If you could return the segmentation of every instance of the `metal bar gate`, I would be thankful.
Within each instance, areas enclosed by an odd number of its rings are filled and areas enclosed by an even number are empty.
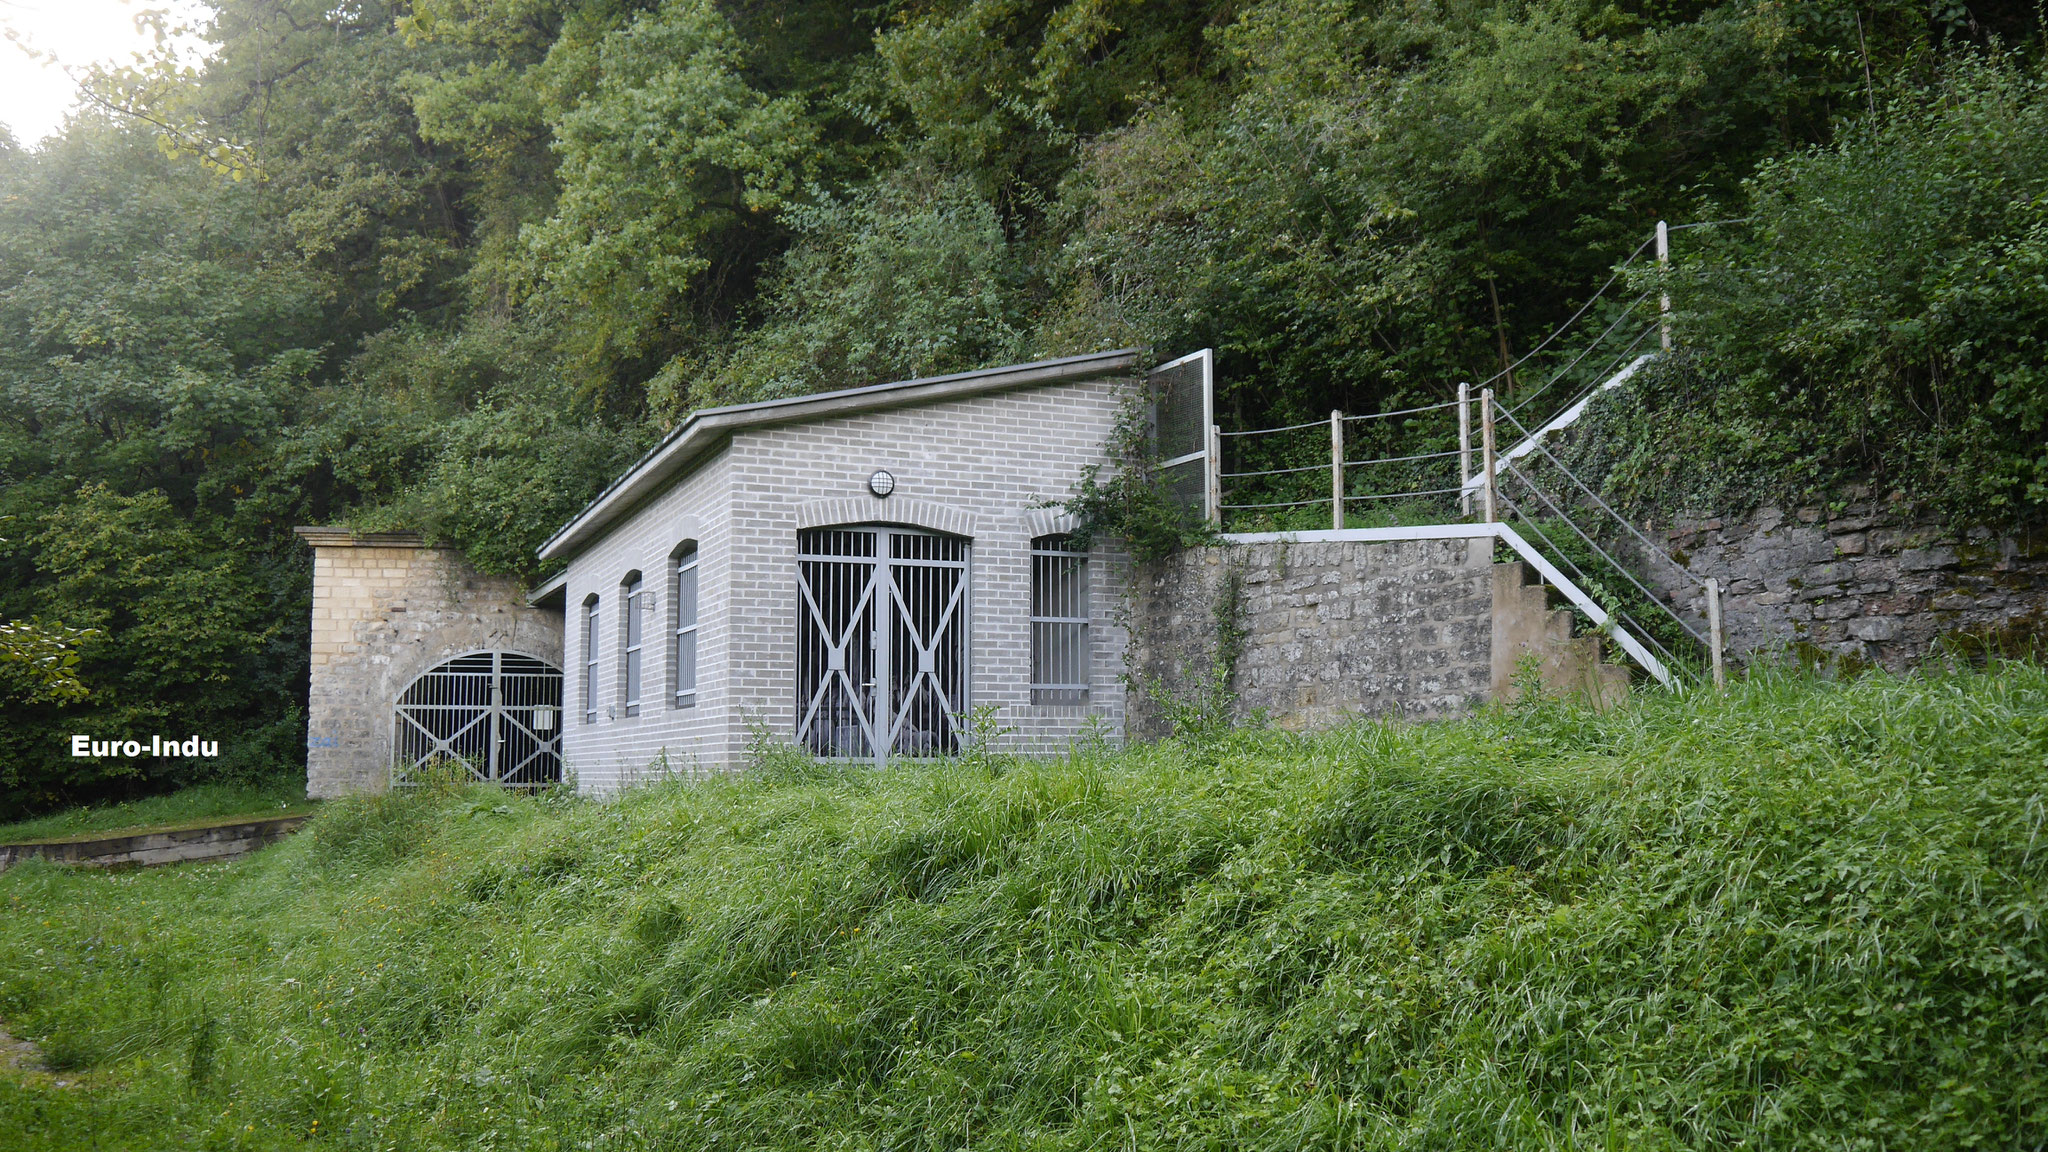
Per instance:
[[[515,653],[493,651],[470,654],[445,662],[419,677],[403,692],[395,708],[392,783],[403,788],[420,783],[422,769],[459,762],[472,780],[509,787],[537,788],[561,779],[560,723],[563,688],[562,672],[540,660]]]
[[[798,534],[798,740],[818,756],[886,761],[889,756],[938,756],[959,751],[961,719],[968,709],[967,633],[969,549],[966,539],[907,529],[860,527],[804,530]]]

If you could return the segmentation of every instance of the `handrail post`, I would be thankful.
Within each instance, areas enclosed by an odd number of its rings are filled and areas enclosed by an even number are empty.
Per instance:
[[[1656,227],[1656,249],[1661,281],[1668,281],[1669,260],[1670,254],[1668,225],[1666,221],[1658,220]],[[1662,351],[1669,352],[1673,345],[1670,318],[1671,301],[1667,291],[1660,283],[1660,339]]]
[[[1332,410],[1330,417],[1331,427],[1331,477],[1332,529],[1341,531],[1345,527],[1344,504],[1344,436],[1341,410]]]
[[[1704,580],[1710,640],[1710,654],[1713,684],[1717,691],[1725,689],[1723,616],[1720,589],[1718,579],[1709,577]]]
[[[1220,426],[1212,424],[1208,427],[1207,442],[1207,464],[1204,497],[1206,520],[1220,530],[1223,522],[1221,501],[1222,497],[1221,473],[1222,461]]]
[[[1458,410],[1460,467],[1459,471],[1461,514],[1469,518],[1472,512],[1472,498],[1470,492],[1464,487],[1473,474],[1471,458],[1472,447],[1471,442],[1470,385],[1466,381],[1458,384]]]
[[[1494,391],[1490,388],[1482,389],[1480,398],[1483,466],[1483,488],[1482,493],[1484,520],[1488,523],[1498,522],[1497,508]]]

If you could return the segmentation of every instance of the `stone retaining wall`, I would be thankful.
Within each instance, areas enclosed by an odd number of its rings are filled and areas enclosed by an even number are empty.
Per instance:
[[[303,814],[211,825],[153,830],[114,836],[86,836],[57,840],[0,845],[0,872],[28,857],[101,867],[146,866],[196,861],[216,861],[235,858],[274,842],[295,831],[310,817]]]
[[[1959,538],[1895,505],[1860,493],[1840,510],[1763,508],[1740,518],[1682,519],[1663,534],[1672,553],[1696,575],[1721,580],[1728,649],[1737,657],[1786,652],[1904,670],[1945,644],[1967,651],[2026,649],[2048,628],[2048,540],[2037,534],[1996,535],[1983,529]],[[1666,574],[1659,590],[1696,621],[1704,621],[1703,597]]]
[[[1138,691],[1131,700],[1130,732],[1139,737],[1161,735],[1169,724],[1156,694],[1198,700],[1215,665],[1225,622],[1243,635],[1230,687],[1237,695],[1233,719],[1243,721],[1260,709],[1279,728],[1298,729],[1339,721],[1354,714],[1432,717],[1469,711],[1487,700],[1491,681],[1492,540],[1232,544],[1192,549],[1137,570],[1131,591],[1129,668]]]

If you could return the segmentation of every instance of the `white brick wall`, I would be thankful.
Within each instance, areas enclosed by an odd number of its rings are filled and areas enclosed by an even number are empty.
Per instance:
[[[970,664],[972,705],[995,704],[1010,747],[1043,752],[1064,748],[1093,714],[1117,737],[1122,733],[1124,630],[1114,616],[1125,578],[1123,560],[1098,546],[1092,573],[1093,682],[1087,706],[1034,706],[1029,702],[1029,539],[1052,519],[1044,507],[1072,496],[1087,466],[1101,461],[1129,381],[1101,380],[1055,385],[800,424],[749,430],[611,528],[571,561],[567,574],[565,762],[584,791],[609,792],[661,769],[693,774],[740,767],[753,725],[787,741],[796,724],[796,539],[798,528],[837,522],[907,522],[972,537]],[[648,628],[642,715],[624,715],[618,641],[622,579],[637,568],[655,594],[657,622],[670,621],[673,595],[666,578],[671,550],[688,538],[700,547],[698,695],[694,709],[670,708],[671,645],[661,624]],[[601,602],[599,717],[585,724],[581,707],[585,639],[581,606],[594,594]],[[898,487],[886,501],[867,493],[867,477],[879,467],[894,473]]]

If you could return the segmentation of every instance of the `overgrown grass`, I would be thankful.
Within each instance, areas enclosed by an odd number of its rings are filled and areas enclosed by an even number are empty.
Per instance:
[[[649,787],[608,804],[458,791],[330,804],[303,835],[242,863],[126,875],[80,874],[32,863],[0,877],[0,1014],[81,1083],[0,1083],[0,1142],[13,1149],[335,1146],[373,1148],[2038,1148],[2048,1136],[2048,951],[2039,923],[2048,882],[2048,673],[2018,664],[1987,674],[1823,682],[1763,675],[1722,695],[1652,696],[1602,716],[1551,703],[1457,723],[1362,725],[1309,738],[1265,732],[1051,762],[763,773],[761,778]]]
[[[245,815],[256,817],[310,811],[315,805],[307,800],[303,778],[283,778],[254,784],[213,783],[194,786],[164,795],[102,805],[77,807],[33,819],[0,824],[0,843],[59,838],[143,827],[169,825]]]

